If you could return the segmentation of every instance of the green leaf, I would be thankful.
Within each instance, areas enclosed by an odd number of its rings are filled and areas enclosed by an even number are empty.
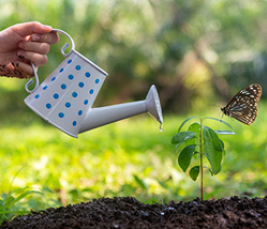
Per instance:
[[[201,154],[197,151],[194,151],[193,156],[191,156],[195,159],[198,159],[198,155]],[[195,148],[195,150],[196,150],[196,149]]]
[[[216,135],[217,134],[226,135],[236,135],[236,133],[232,131],[226,130],[215,130]]]
[[[28,195],[33,194],[37,194],[42,195],[42,193],[38,191],[25,191],[18,196],[19,197],[14,198],[13,196],[9,195],[8,198],[5,200],[6,204],[5,202],[6,206],[8,206],[10,208],[16,204],[14,203],[16,203]]]
[[[226,154],[226,151],[224,149],[223,151],[223,155],[225,158]]]
[[[16,198],[14,199],[12,204],[14,204],[22,199],[28,195],[32,194],[36,194],[43,195],[41,192],[37,191],[27,191],[21,194]]]
[[[203,131],[204,141],[207,140],[205,141],[209,141],[211,142],[213,147],[217,150],[219,151],[223,151],[224,147],[224,145],[222,141],[221,140],[215,132],[215,131],[211,129],[211,128],[207,126],[203,126]]]
[[[196,123],[191,124],[188,129],[189,132],[193,132],[197,134],[197,136],[199,136],[199,132],[200,126],[199,122],[194,122]],[[194,138],[191,138],[193,139],[188,140],[187,144],[189,145],[193,144],[197,144],[196,141],[198,139]]]
[[[146,183],[142,180],[136,175],[133,175],[135,180],[143,189],[147,189],[147,187]]]
[[[185,147],[179,155],[178,159],[178,163],[180,167],[181,167],[184,172],[186,171],[189,166],[191,162],[191,159],[193,155],[194,150],[196,145],[190,145],[186,147]]]
[[[187,122],[192,119],[197,118],[199,117],[193,116],[188,118],[180,125],[180,126],[178,130],[178,134],[182,128],[185,124]]]
[[[162,187],[167,189],[168,187],[168,183],[167,185],[168,181],[172,180],[172,178],[170,175],[166,180],[162,181],[157,180],[158,182]]]
[[[9,213],[18,214],[28,214],[31,212],[29,211],[0,211],[0,215],[3,214],[11,214]]]
[[[167,184],[165,182],[159,181],[158,182],[161,186],[162,187],[166,189],[168,188]]]
[[[209,170],[212,176],[217,174],[221,171],[222,165],[220,165],[219,168],[215,169],[214,168],[210,169]],[[206,168],[208,169],[207,166]]]
[[[213,171],[215,175],[219,173],[221,171],[222,165],[220,165],[220,167],[215,171],[216,170]]]
[[[207,169],[208,169],[208,170],[212,176],[214,175],[213,171],[209,168],[205,166],[203,167]]]
[[[221,141],[218,137],[216,133],[210,128],[206,126],[203,126],[204,147],[204,151],[207,158],[212,168],[212,170],[214,174],[218,174],[219,173],[221,169],[222,155],[224,148],[224,146]]]
[[[197,133],[186,131],[188,132],[181,132],[177,134],[173,137],[171,142],[173,143],[171,144],[177,144],[179,145],[184,142],[190,139],[195,138],[196,138]]]
[[[199,133],[200,123],[198,122],[194,122],[196,123],[191,124],[188,129],[188,131],[192,132]]]
[[[197,181],[196,180],[199,174],[199,166],[195,166],[192,168],[191,169],[189,173],[190,176],[193,181]]]
[[[224,151],[224,142],[220,139],[219,139],[221,143],[222,151]]]
[[[204,119],[203,117],[203,121],[205,119],[214,120],[224,124],[232,130],[233,131],[229,131],[235,134],[234,130],[231,125],[224,121],[223,120],[212,117],[205,117]]]

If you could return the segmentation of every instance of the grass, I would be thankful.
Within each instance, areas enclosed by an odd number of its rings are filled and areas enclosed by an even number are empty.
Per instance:
[[[86,201],[95,198],[121,196],[134,196],[139,200],[147,203],[177,201],[183,200],[187,201],[200,196],[198,179],[195,183],[190,179],[188,174],[181,171],[177,163],[177,155],[170,139],[176,134],[179,126],[186,116],[166,116],[164,122],[164,131],[160,132],[158,123],[145,115],[125,120],[95,129],[80,135],[78,139],[69,137],[55,128],[42,122],[36,122],[27,127],[16,124],[9,125],[1,124],[0,155],[0,170],[1,174],[0,181],[0,205],[4,206],[0,212],[10,212],[2,215],[2,220],[13,216],[10,211],[22,213],[31,209],[38,210]],[[264,104],[260,104],[258,117],[254,124],[247,126],[232,119],[224,117],[226,121],[232,125],[238,135],[232,136],[221,136],[225,144],[226,156],[221,173],[214,177],[207,176],[204,180],[205,195],[203,199],[236,196],[263,197],[267,191],[266,148],[266,121]],[[210,125],[215,129],[220,124],[210,121]],[[217,110],[212,116],[218,118]],[[7,205],[7,198],[12,201]],[[217,128],[225,128],[223,125]]]

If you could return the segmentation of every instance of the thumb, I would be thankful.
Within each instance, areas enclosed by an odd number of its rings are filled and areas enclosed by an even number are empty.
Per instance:
[[[44,25],[38,22],[29,22],[25,23],[17,24],[13,26],[12,27],[13,31],[14,31],[20,35],[20,36],[25,37],[34,33],[38,33],[40,34],[47,33],[51,32],[52,28],[51,26]]]

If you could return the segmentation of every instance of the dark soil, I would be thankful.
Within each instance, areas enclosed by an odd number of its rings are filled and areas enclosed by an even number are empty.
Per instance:
[[[44,211],[31,212],[31,214],[17,217],[11,222],[4,221],[0,228],[1,229],[7,228],[26,229],[94,229],[103,228],[107,229],[150,228],[156,229],[169,228],[184,228],[188,229],[193,228],[195,229],[202,228],[222,229],[227,228],[267,228],[267,196],[264,198],[255,198],[251,199],[247,198],[232,197],[229,199],[212,200],[202,201],[199,198],[189,202],[176,202],[172,201],[168,204],[164,205],[158,204],[143,204],[132,197],[120,198],[107,198],[95,199],[91,202],[83,203],[56,208],[50,208]]]

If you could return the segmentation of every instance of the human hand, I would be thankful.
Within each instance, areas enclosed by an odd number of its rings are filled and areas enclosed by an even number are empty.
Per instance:
[[[43,25],[38,22],[28,22],[26,23],[17,24],[6,29],[0,32],[0,76],[23,78],[33,77],[34,75],[33,70],[31,64],[32,63],[37,67],[43,65],[47,62],[47,58],[46,54],[50,51],[50,45],[58,43],[59,38],[56,32],[52,32],[52,27]]]

